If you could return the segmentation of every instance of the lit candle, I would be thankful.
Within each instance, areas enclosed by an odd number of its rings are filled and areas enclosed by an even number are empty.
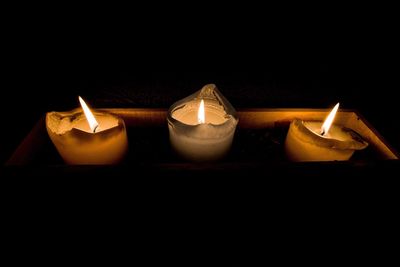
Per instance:
[[[222,95],[214,84],[210,84],[205,86],[199,91],[173,104],[169,109],[167,118],[171,145],[176,152],[184,158],[195,162],[214,161],[223,158],[230,149],[238,120],[235,109],[231,105],[226,98]]]
[[[46,114],[46,127],[50,138],[61,156],[67,164],[115,164],[121,161],[126,153],[128,148],[128,140],[124,121],[120,118],[108,113],[96,111],[92,113],[84,101],[79,97],[82,109],[79,108],[68,112],[50,112]]]
[[[291,122],[285,143],[285,150],[288,157],[291,161],[339,161],[348,160],[353,154],[355,150],[360,150],[366,148],[368,145],[357,133],[350,129],[338,125],[332,124],[334,120],[337,111],[339,107],[339,102],[332,110],[323,123],[319,121],[304,121],[296,119]]]

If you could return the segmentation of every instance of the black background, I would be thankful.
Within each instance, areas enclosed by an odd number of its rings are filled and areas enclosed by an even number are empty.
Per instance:
[[[32,3],[39,11],[19,2],[15,14],[6,9],[2,33],[1,127],[0,160],[2,164],[44,113],[53,110],[69,110],[78,106],[77,96],[81,95],[92,107],[168,107],[174,102],[201,88],[206,83],[214,82],[235,107],[329,108],[340,101],[343,108],[357,108],[399,152],[400,148],[397,92],[398,87],[397,32],[397,14],[389,16],[390,8],[386,5],[382,14],[374,3],[370,10],[364,10],[367,4],[358,5],[352,10],[349,4],[329,3],[328,7],[300,4],[305,10],[285,3],[285,8],[245,6],[240,2],[217,8],[216,4],[191,3],[184,10],[181,5],[173,12],[152,2],[145,12],[137,6],[113,11],[107,2],[106,11],[100,12],[94,4],[85,10],[83,5],[57,8]],[[295,172],[290,178],[268,173],[250,173],[238,180],[203,178],[199,179],[165,180],[134,176],[128,182],[116,179],[57,179],[61,173],[54,172],[54,179],[12,179],[15,187],[2,187],[9,193],[3,202],[11,212],[5,216],[3,228],[11,234],[8,248],[16,242],[27,246],[29,253],[41,241],[60,251],[57,240],[70,241],[77,248],[81,243],[86,253],[89,240],[95,240],[109,253],[109,244],[123,244],[117,238],[133,236],[132,243],[147,248],[163,239],[162,252],[176,240],[193,252],[190,241],[205,243],[219,255],[227,242],[235,248],[236,255],[226,255],[223,260],[235,260],[243,254],[243,244],[256,254],[264,244],[291,256],[304,246],[309,250],[300,256],[315,260],[315,249],[332,259],[343,253],[361,259],[371,260],[376,254],[380,264],[394,248],[385,239],[396,233],[398,224],[393,216],[398,193],[397,176],[379,166],[371,180],[367,178],[368,168],[354,179],[352,171],[342,177],[332,175],[333,179],[322,179],[317,167],[312,179],[299,179]],[[378,254],[379,248],[385,251],[385,258]],[[328,253],[325,245],[335,246]],[[77,242],[86,236],[88,242]],[[110,171],[106,178],[115,178]],[[364,253],[355,253],[359,247]],[[328,169],[335,173],[334,167]]]

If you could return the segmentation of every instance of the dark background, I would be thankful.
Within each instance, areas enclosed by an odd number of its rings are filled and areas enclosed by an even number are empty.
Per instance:
[[[248,107],[275,107],[328,108],[340,101],[343,108],[357,108],[390,143],[400,150],[398,130],[398,60],[394,57],[398,53],[397,34],[397,14],[387,14],[398,10],[385,5],[381,13],[375,3],[366,11],[367,4],[355,6],[328,3],[328,7],[300,4],[305,10],[286,3],[282,9],[262,6],[246,8],[242,2],[217,8],[216,4],[191,3],[183,10],[166,3],[168,9],[152,2],[146,13],[138,7],[125,8],[125,12],[111,9],[109,3],[103,12],[96,9],[98,5],[89,7],[64,5],[58,9],[48,5],[41,7],[38,3],[18,5],[14,12],[4,9],[5,20],[2,31],[1,115],[0,163],[4,162],[44,113],[53,110],[69,110],[78,106],[77,96],[81,95],[94,107],[168,107],[177,100],[199,89],[206,83],[214,82],[237,109]],[[396,175],[389,173],[386,180],[382,175],[389,170],[379,168],[374,179],[365,180],[368,169],[360,175],[361,179],[351,179],[353,173],[332,179],[300,179],[295,175],[288,179],[279,175],[249,173],[245,178],[233,182],[222,179],[209,179],[159,182],[149,178],[147,186],[141,186],[140,177],[132,176],[130,187],[117,179],[98,180],[66,179],[16,181],[17,187],[3,187],[9,194],[4,203],[12,212],[4,222],[19,229],[11,231],[12,241],[28,245],[41,239],[55,245],[54,239],[71,240],[76,245],[81,237],[91,233],[96,241],[108,237],[98,231],[95,226],[114,231],[122,228],[120,236],[144,231],[146,244],[153,241],[147,234],[174,233],[164,240],[177,240],[175,234],[183,230],[185,234],[199,232],[202,238],[189,234],[183,242],[205,239],[208,247],[217,235],[240,248],[232,260],[243,254],[242,245],[260,244],[252,239],[280,248],[292,246],[296,251],[308,243],[324,244],[324,240],[336,242],[358,256],[357,260],[367,258],[354,252],[355,244],[369,252],[369,262],[379,249],[376,244],[385,249],[385,257],[378,257],[380,263],[393,249],[384,237],[392,237],[398,225],[392,216],[397,194]],[[118,227],[102,226],[107,217],[118,223]],[[31,242],[19,242],[18,233]],[[52,240],[42,238],[50,229]],[[85,231],[85,235],[75,234],[75,228]],[[96,221],[83,222],[88,217],[94,217]],[[128,222],[129,227],[121,227],[120,222]],[[60,229],[70,236],[59,236]],[[341,251],[334,248],[335,258]],[[215,242],[220,251],[222,242]],[[279,180],[282,186],[273,186]],[[31,232],[40,234],[31,238]],[[116,176],[109,172],[107,178]],[[274,232],[279,238],[271,238]],[[54,179],[60,174],[55,171]]]

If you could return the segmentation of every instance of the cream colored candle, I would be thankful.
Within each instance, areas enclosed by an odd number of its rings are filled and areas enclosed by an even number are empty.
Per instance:
[[[285,151],[288,158],[293,161],[341,161],[350,159],[355,150],[360,150],[366,148],[368,145],[357,133],[350,129],[337,125],[332,124],[338,105],[337,105],[328,116],[324,123],[319,121],[304,121],[297,119],[293,120],[290,126],[285,142]]]
[[[167,118],[171,145],[177,153],[186,159],[197,162],[212,161],[218,160],[224,157],[228,152],[231,146],[235,131],[238,121],[235,110],[222,94],[218,90],[214,84],[210,84],[205,86],[199,91],[188,97],[177,102],[170,107]]]
[[[124,121],[120,118],[109,113],[96,111],[91,113],[84,102],[81,102],[84,112],[80,108],[67,112],[50,112],[46,114],[46,127],[50,138],[61,156],[67,164],[115,164],[121,161],[124,157],[128,149],[128,140]]]

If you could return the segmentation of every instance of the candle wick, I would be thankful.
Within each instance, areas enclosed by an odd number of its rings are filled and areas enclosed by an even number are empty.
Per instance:
[[[325,131],[323,129],[320,134],[322,136],[326,135],[325,134]]]
[[[93,133],[95,133],[98,127],[98,125],[96,125],[93,130]]]

